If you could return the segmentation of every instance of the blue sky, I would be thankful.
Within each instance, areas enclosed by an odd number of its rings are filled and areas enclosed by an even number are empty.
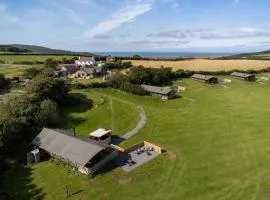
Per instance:
[[[0,44],[12,44],[16,43],[42,45],[47,47],[81,51],[160,51],[235,52],[257,51],[270,49],[270,0],[264,0],[152,0],[0,0]]]

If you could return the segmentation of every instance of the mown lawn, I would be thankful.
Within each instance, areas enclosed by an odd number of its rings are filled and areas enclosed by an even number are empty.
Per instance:
[[[73,91],[77,93],[82,93],[94,100],[94,109],[78,113],[70,111],[68,120],[71,124],[77,121],[77,131],[85,135],[94,128],[101,127],[112,128],[114,132],[120,135],[135,125],[138,120],[136,105],[144,106],[148,120],[145,126],[138,134],[131,138],[122,145],[127,146],[141,140],[145,140],[161,145],[169,151],[150,162],[129,173],[125,173],[119,169],[113,169],[99,175],[92,179],[72,173],[48,161],[27,167],[9,176],[1,187],[26,199],[65,199],[64,186],[68,185],[74,194],[68,199],[115,199],[119,200],[134,199],[149,199],[162,200],[166,199],[203,200],[265,200],[270,199],[270,99],[270,80],[264,84],[248,83],[233,79],[233,83],[224,88],[219,85],[213,86],[206,85],[190,80],[178,81],[177,84],[187,86],[186,92],[179,98],[165,102],[155,98],[135,96],[114,90],[104,89],[99,89],[79,91]],[[84,120],[73,120],[83,118]]]
[[[81,105],[76,106],[69,109],[65,108],[61,108],[61,121],[59,124],[59,128],[64,128],[73,131],[74,126],[76,128],[76,132],[84,136],[88,136],[89,133],[99,128],[103,128],[112,129],[114,135],[121,135],[130,130],[134,128],[139,120],[139,112],[136,105],[131,103],[127,103],[109,96],[104,93],[100,93],[100,91],[90,90],[73,90],[72,93],[82,95],[84,98],[93,100],[93,105],[91,109],[85,108]]]
[[[100,83],[104,82],[104,79],[101,77],[97,77],[99,78],[84,79],[80,79],[74,78],[70,79],[70,82],[73,83],[90,84],[88,83]]]

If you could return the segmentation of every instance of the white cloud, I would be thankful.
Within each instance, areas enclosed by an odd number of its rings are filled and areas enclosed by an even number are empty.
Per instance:
[[[0,3],[0,15],[5,12],[6,8],[6,6],[4,4]]]
[[[85,21],[84,20],[79,14],[80,13],[78,13],[72,9],[68,8],[63,9],[66,11],[70,19],[76,24],[80,26],[85,27],[87,26]]]
[[[239,29],[228,31],[217,31],[211,32],[204,34],[201,35],[201,39],[212,40],[219,39],[235,39],[252,38],[256,38],[269,37],[270,35],[270,30],[263,29],[249,28],[239,28]]]
[[[113,13],[111,17],[102,21],[98,24],[92,28],[87,30],[84,34],[84,37],[88,38],[92,38],[96,35],[103,34],[120,27],[124,24],[130,23],[136,20],[137,17],[144,14],[148,12],[152,9],[152,4],[150,3],[142,3],[142,1],[139,2],[133,5],[130,5]]]
[[[234,1],[230,4],[233,6],[239,3],[241,1],[239,0],[232,0]]]

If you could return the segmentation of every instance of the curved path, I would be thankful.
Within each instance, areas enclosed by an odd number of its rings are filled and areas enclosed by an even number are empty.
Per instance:
[[[123,139],[127,139],[131,137],[137,133],[138,133],[140,129],[142,129],[145,124],[147,120],[147,118],[145,114],[144,109],[142,106],[138,106],[138,109],[140,113],[140,120],[136,127],[132,130],[126,133],[122,136]]]

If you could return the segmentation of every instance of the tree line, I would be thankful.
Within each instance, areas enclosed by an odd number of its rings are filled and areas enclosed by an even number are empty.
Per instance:
[[[0,159],[2,154],[10,154],[14,153],[18,145],[33,138],[43,127],[54,127],[57,125],[59,118],[59,107],[64,106],[73,106],[80,102],[75,96],[69,94],[70,89],[64,80],[54,79],[52,76],[52,71],[55,70],[53,62],[47,61],[45,67],[34,75],[29,85],[27,85],[23,94],[17,95],[10,95],[3,99],[0,104],[0,140],[1,144]]]

